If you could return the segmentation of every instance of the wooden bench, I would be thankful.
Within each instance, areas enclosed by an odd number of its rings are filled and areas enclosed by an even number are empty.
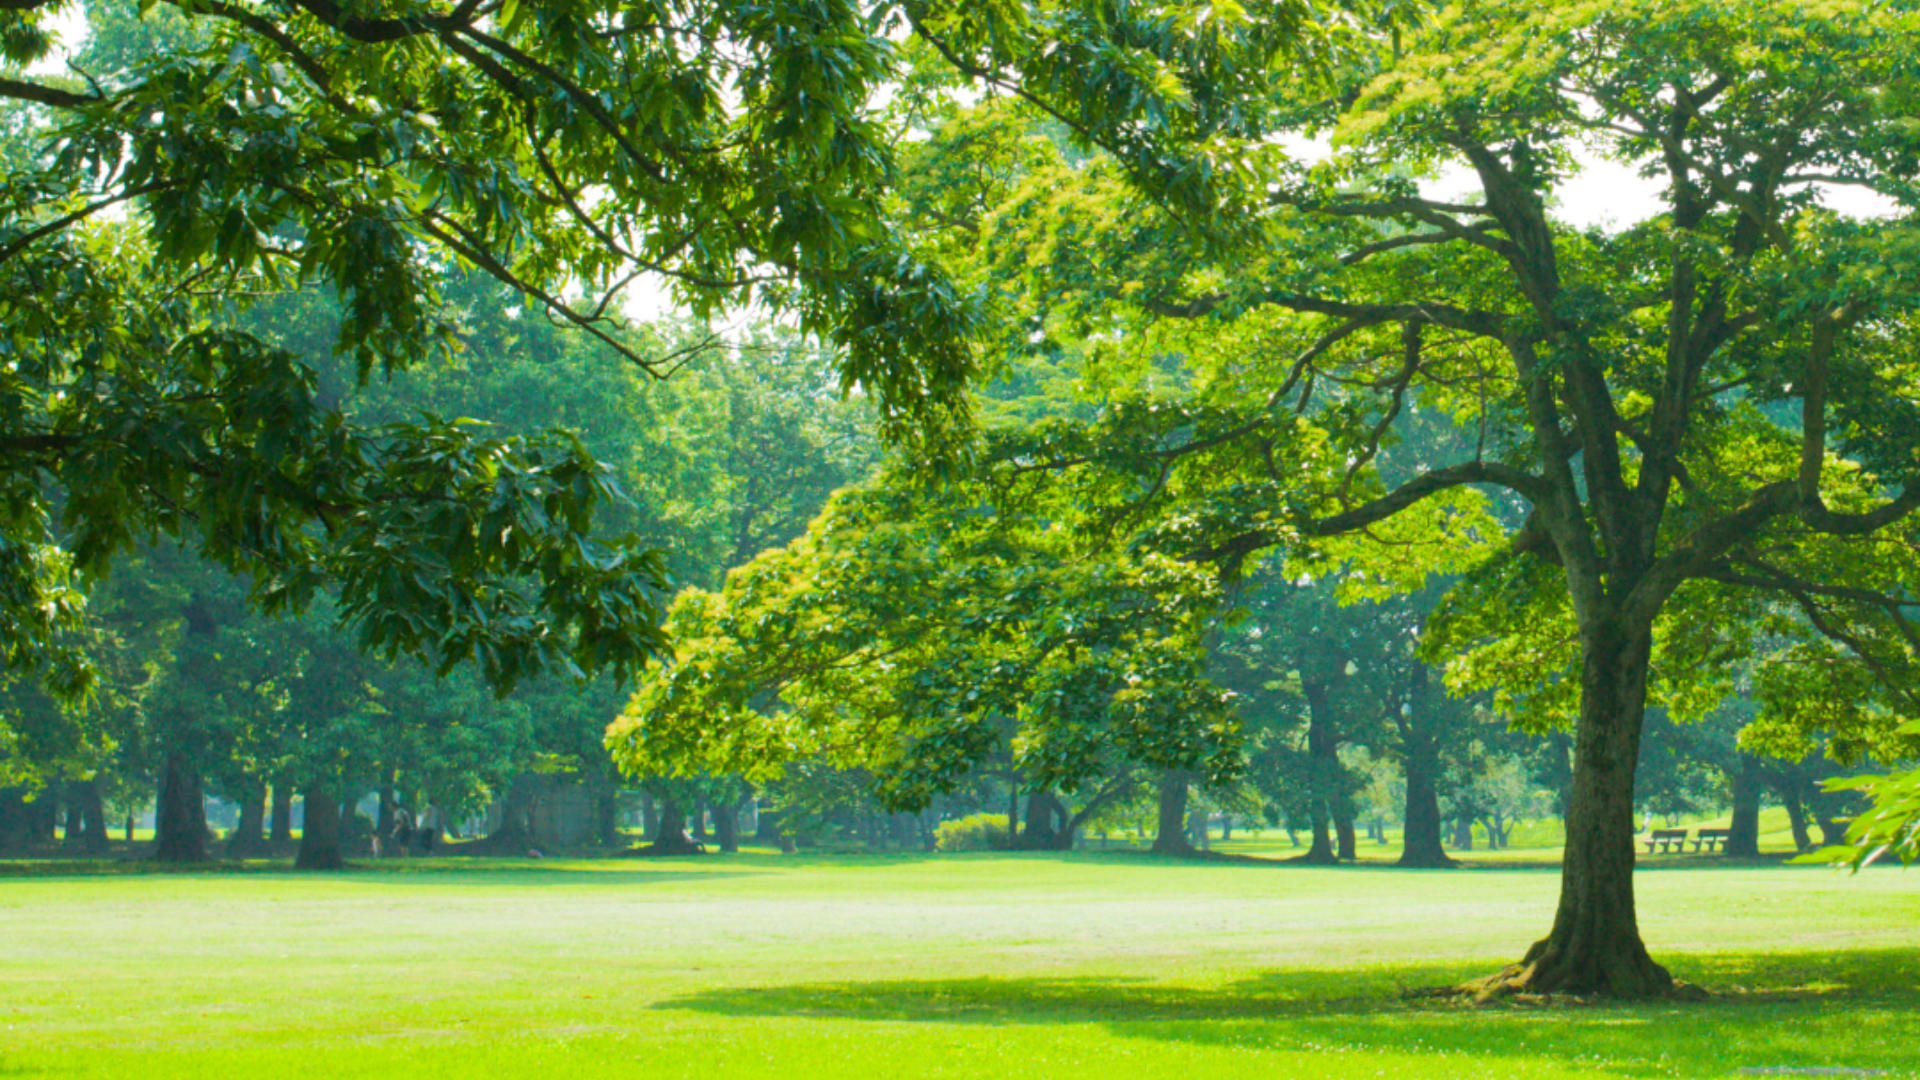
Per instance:
[[[1694,851],[1699,852],[1704,844],[1708,851],[1718,851],[1729,839],[1731,830],[1726,828],[1702,828],[1697,831],[1694,843]]]
[[[1654,829],[1646,842],[1649,854],[1654,853],[1657,844],[1660,852],[1684,853],[1684,846],[1689,830],[1681,829]]]

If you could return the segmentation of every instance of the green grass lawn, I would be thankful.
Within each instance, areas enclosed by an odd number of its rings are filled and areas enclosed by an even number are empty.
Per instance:
[[[1516,956],[1549,919],[1557,874],[1528,867],[1441,872],[1160,862],[1140,855],[804,857],[757,854],[664,861],[390,862],[349,873],[307,876],[257,866],[241,872],[115,874],[0,865],[0,1076],[195,1077],[1049,1077],[1727,1077],[1746,1069],[1852,1067],[1920,1077],[1920,874],[1674,862],[1643,870],[1637,879],[1647,940],[1677,974],[1717,992],[1707,1003],[1471,1007],[1401,1000],[1401,990],[1480,975]]]

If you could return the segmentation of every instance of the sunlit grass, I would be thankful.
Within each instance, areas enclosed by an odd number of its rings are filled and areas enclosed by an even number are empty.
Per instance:
[[[237,873],[6,876],[0,884],[0,1076],[793,1077],[1285,1077],[1730,1076],[1743,1067],[1851,1067],[1920,1074],[1920,874],[1684,863],[1642,871],[1637,882],[1649,944],[1682,977],[1719,991],[1708,1003],[1478,1010],[1403,1001],[1402,989],[1459,980],[1512,960],[1549,919],[1557,877],[1551,869],[1411,870],[1168,863],[1133,854],[800,857],[759,854],[666,861],[390,862],[340,875],[302,876],[258,864]]]

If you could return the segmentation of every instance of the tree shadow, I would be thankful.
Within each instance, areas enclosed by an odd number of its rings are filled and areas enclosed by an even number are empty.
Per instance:
[[[1479,1067],[1504,1062],[1513,1074],[1576,1063],[1604,1072],[1718,1078],[1744,1070],[1811,1069],[1870,1070],[1870,1074],[1920,1076],[1920,1041],[1913,1038],[1920,1009],[1920,956],[1903,950],[1692,956],[1674,960],[1675,976],[1706,986],[1713,996],[1698,1002],[1600,1003],[1572,1000],[1475,1006],[1464,1002],[1406,997],[1408,989],[1455,983],[1487,972],[1478,966],[1434,965],[1330,971],[1278,971],[1220,986],[1195,987],[1127,977],[934,979],[803,984],[755,988],[717,988],[658,1002],[652,1007],[743,1017],[804,1017],[893,1022],[981,1025],[1102,1025],[1119,1036],[1247,1048],[1361,1051],[1413,1059],[1464,1054]]]

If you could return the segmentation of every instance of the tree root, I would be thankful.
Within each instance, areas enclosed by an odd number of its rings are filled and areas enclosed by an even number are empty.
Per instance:
[[[1711,996],[1703,987],[1667,977],[1662,981],[1657,979],[1631,993],[1621,993],[1605,987],[1573,985],[1568,981],[1555,986],[1546,983],[1537,960],[1511,965],[1493,974],[1459,984],[1411,989],[1402,994],[1404,1000],[1442,1001],[1477,1006],[1504,1004],[1545,1007],[1564,1006],[1586,1006],[1615,1001],[1666,1001],[1695,1002],[1708,1000]],[[1666,971],[1655,964],[1655,968],[1663,977]]]

